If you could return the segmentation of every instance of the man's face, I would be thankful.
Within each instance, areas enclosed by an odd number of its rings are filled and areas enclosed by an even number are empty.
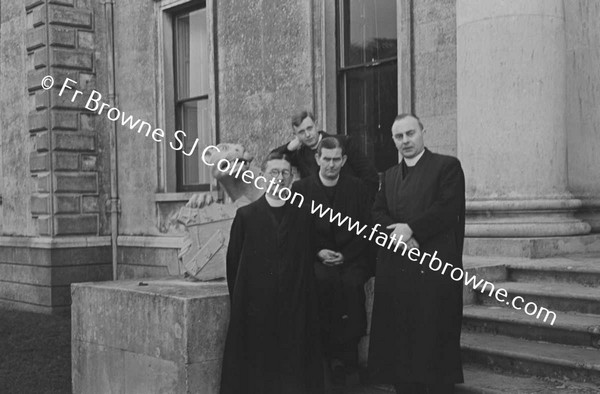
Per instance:
[[[320,168],[319,172],[322,177],[326,179],[335,180],[339,175],[342,168],[346,161],[346,156],[342,154],[342,149],[340,148],[329,149],[323,148],[320,155],[317,153],[315,156],[318,164]]]
[[[274,186],[270,188],[270,191],[273,196],[278,197],[274,192],[276,188],[275,185],[279,185],[279,190],[283,187],[289,188],[293,180],[291,170],[291,166],[289,162],[285,160],[279,159],[275,159],[267,162],[265,170],[264,175],[268,182],[270,182],[272,178]]]
[[[397,149],[404,158],[413,158],[420,154],[424,149],[423,135],[425,131],[421,129],[416,119],[410,116],[407,117],[395,122],[392,127],[392,136]]]
[[[294,133],[301,143],[312,149],[316,147],[319,141],[318,138],[318,133],[314,121],[308,116],[297,126],[293,126]]]

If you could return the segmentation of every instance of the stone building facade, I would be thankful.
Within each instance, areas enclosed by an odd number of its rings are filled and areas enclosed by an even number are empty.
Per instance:
[[[599,231],[600,175],[600,75],[597,71],[600,53],[600,6],[596,1],[532,0],[390,0],[386,2],[297,0],[133,0],[0,0],[0,302],[21,308],[50,312],[69,308],[69,283],[112,279],[115,266],[118,279],[181,274],[177,258],[184,231],[173,216],[194,192],[215,190],[197,155],[208,144],[238,141],[260,160],[267,151],[290,138],[289,114],[301,107],[313,110],[325,131],[355,135],[381,171],[395,160],[386,139],[396,112],[416,112],[427,127],[426,145],[435,151],[459,156],[466,174],[468,199],[467,252],[531,256],[530,241],[541,236],[570,251],[599,240],[588,233]],[[104,111],[90,110],[88,100],[94,91],[102,96]],[[149,127],[130,127],[122,118],[130,115]],[[54,87],[46,91],[41,84],[47,74],[54,78]],[[193,149],[197,137],[197,153],[189,158],[181,153]],[[185,130],[186,140],[177,139],[176,130]],[[60,92],[65,80],[73,87]]]

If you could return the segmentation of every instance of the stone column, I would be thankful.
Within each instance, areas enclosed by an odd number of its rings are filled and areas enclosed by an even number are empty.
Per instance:
[[[598,43],[600,36],[600,2],[593,0],[580,0],[575,2],[565,2],[565,11],[567,59],[567,113],[568,167],[569,189],[576,197],[582,200],[583,206],[576,216],[590,224],[593,232],[600,232],[600,161],[600,112],[598,108],[600,104],[600,73],[598,69],[600,50]]]
[[[572,198],[567,188],[566,89],[566,55],[563,0],[457,0],[457,97],[458,127],[457,150],[465,171],[467,188],[467,224],[466,235],[470,237],[535,237],[585,234],[590,231],[590,225],[574,218],[573,213],[582,203]]]

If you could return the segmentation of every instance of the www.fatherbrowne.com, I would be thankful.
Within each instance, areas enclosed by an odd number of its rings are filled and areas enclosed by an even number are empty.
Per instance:
[[[475,275],[471,276],[460,267],[455,267],[449,263],[444,264],[437,256],[437,250],[432,255],[424,252],[420,259],[421,251],[417,248],[411,248],[408,252],[409,259],[422,265],[429,256],[429,268],[433,271],[441,271],[442,276],[449,270],[451,279],[459,282],[464,278],[465,287],[471,285],[475,291],[481,286],[480,293],[484,293],[489,284],[489,297],[494,296],[498,302],[504,302],[517,310],[524,310],[527,315],[531,316],[536,315],[537,320],[545,312],[544,323],[552,314],[551,326],[557,318],[555,313],[532,302],[525,304],[524,309],[520,307],[525,300],[520,296],[514,297],[510,302],[506,301],[508,297],[508,292],[502,288],[495,289],[493,284],[483,279],[478,280]],[[291,205],[298,199],[298,208],[302,207],[304,200],[304,196],[287,188],[280,188],[272,179],[269,183],[263,175],[255,177],[254,173],[248,170],[241,172],[243,166],[239,165],[237,158],[233,164],[226,159],[222,159],[216,164],[219,170],[237,178],[241,176],[242,181],[248,184],[253,183],[258,189],[277,194],[285,201],[290,200]],[[100,101],[102,95],[93,89],[88,98],[84,108],[99,114],[107,107],[106,117],[114,122],[120,119],[123,126],[128,125],[132,131],[137,126],[139,134],[145,126],[146,130],[145,137],[151,135],[153,140],[157,142],[164,142],[165,133],[160,127],[153,130],[150,124],[139,119],[134,122],[132,115],[127,116],[117,108]],[[354,231],[359,236],[365,231],[368,226],[357,221],[353,221],[349,216],[343,217],[340,213],[336,213],[328,207],[324,209],[322,204],[316,205],[312,200],[311,207],[311,213],[322,218],[329,215],[329,221],[341,227],[345,224],[350,232]],[[385,232],[377,231],[381,224],[375,224],[371,229],[369,236],[364,233],[363,237],[371,241],[376,233],[375,244],[397,252],[402,245],[402,256],[406,254],[408,247],[401,237],[397,239],[394,233],[389,237]],[[183,150],[184,144],[179,136],[186,137],[184,130],[178,130],[173,134],[180,146],[174,146],[171,141],[170,147],[175,150]],[[202,150],[201,157],[204,164],[211,167],[215,165],[206,159],[207,152],[212,149],[219,151],[218,147],[211,145]],[[54,78],[49,75],[42,79],[41,87],[47,91],[54,86]],[[69,83],[77,84],[76,81],[66,78],[59,92],[59,97],[67,90],[73,90]],[[191,156],[198,146],[198,138],[189,152],[181,152],[187,156]],[[71,98],[71,102],[84,93],[76,89]]]
[[[517,310],[524,310],[525,313],[530,316],[536,315],[537,320],[541,318],[542,314],[545,314],[543,320],[545,323],[549,316],[553,316],[550,325],[554,325],[556,318],[556,313],[543,307],[538,307],[536,303],[530,301],[522,307],[524,301],[523,297],[519,296],[514,297],[511,301],[507,301],[508,293],[506,289],[502,288],[495,288],[494,284],[484,280],[480,279],[459,267],[455,267],[449,263],[443,263],[437,256],[437,250],[432,255],[428,253],[423,253],[420,259],[421,251],[417,248],[409,248],[402,238],[396,239],[395,233],[388,237],[386,233],[380,232],[375,241],[378,245],[397,252],[400,247],[402,247],[401,253],[404,257],[408,249],[408,256],[411,261],[418,262],[422,266],[428,257],[429,259],[429,269],[435,272],[440,270],[442,275],[448,271],[452,279],[458,282],[464,279],[464,286],[471,286],[475,290],[479,290],[483,295],[489,285],[489,297],[494,296],[496,300],[511,306]],[[345,224],[350,232],[354,231],[357,235],[361,235],[366,229],[367,225],[361,225],[359,221],[354,221],[348,216],[343,217],[340,213],[336,213],[329,207],[323,208],[322,204],[317,205],[312,200],[311,207],[311,213],[317,215],[321,218],[328,216],[328,221],[341,227]],[[362,236],[371,241],[374,235],[378,230],[379,224],[375,224],[371,229],[369,236],[364,235]]]

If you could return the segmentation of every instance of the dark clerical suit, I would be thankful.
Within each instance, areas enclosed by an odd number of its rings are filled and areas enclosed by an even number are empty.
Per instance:
[[[319,261],[315,261],[315,271],[319,289],[321,325],[323,331],[324,347],[328,356],[342,361],[350,365],[357,365],[357,347],[359,339],[366,334],[366,319],[364,283],[369,279],[369,242],[361,235],[357,235],[355,230],[349,231],[347,227],[358,221],[362,227],[370,224],[370,201],[369,194],[363,182],[353,176],[341,175],[333,188],[324,186],[318,175],[312,175],[293,184],[294,190],[305,196],[307,200],[312,199],[314,205],[322,204],[324,210],[329,207],[334,211],[333,215],[341,214],[332,224],[329,213],[322,218],[315,214],[316,250],[328,249],[342,254],[345,262],[336,266],[327,266]],[[337,223],[347,217],[349,218],[340,227]]]
[[[375,291],[368,364],[370,372],[376,382],[399,384],[417,382],[432,385],[450,385],[464,381],[460,353],[460,337],[462,314],[462,283],[450,279],[451,266],[444,274],[429,268],[430,258],[415,262],[408,258],[408,251],[403,258],[401,246],[395,254],[392,249],[380,248],[376,270]],[[432,256],[435,251],[440,261],[462,268],[465,198],[464,176],[460,163],[457,158],[433,153],[426,149],[424,153],[415,166],[406,168],[403,162],[386,171],[382,187],[376,198],[373,210],[373,220],[384,228],[392,223],[407,223],[413,232],[413,236],[420,245],[421,257],[425,252]],[[437,262],[431,266],[437,268]]]
[[[263,195],[259,200],[238,209],[232,225],[227,254],[227,277],[231,301],[231,312],[224,353],[221,386],[221,394],[309,394],[322,392],[323,386],[322,357],[319,338],[318,304],[314,278],[313,265],[315,253],[311,228],[312,216],[305,211],[287,204],[280,208],[271,207]]]
[[[323,131],[318,131],[322,138],[331,137],[337,138],[344,144],[346,155],[348,159],[341,172],[342,174],[354,176],[362,180],[366,185],[369,191],[373,195],[376,193],[379,186],[379,179],[376,169],[366,156],[361,152],[360,147],[355,143],[353,138],[343,135],[337,135],[329,134]],[[319,167],[315,160],[316,146],[314,150],[302,144],[298,150],[290,152],[287,148],[287,143],[275,149],[272,151],[289,154],[293,166],[297,167],[301,179],[309,176],[318,174]]]

